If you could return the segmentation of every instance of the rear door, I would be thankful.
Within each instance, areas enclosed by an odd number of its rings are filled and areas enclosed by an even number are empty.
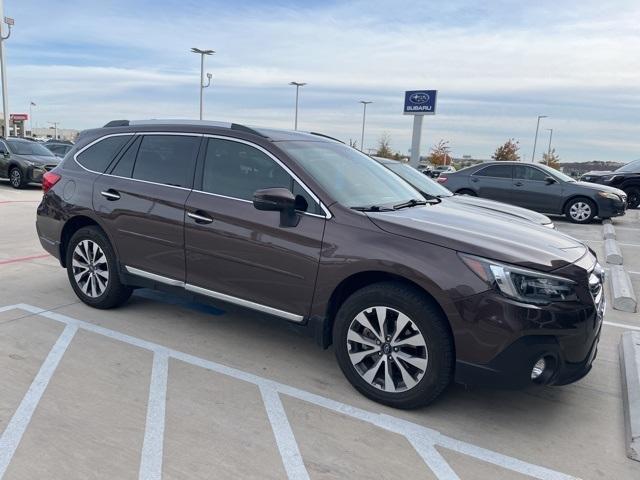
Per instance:
[[[557,181],[553,183],[547,183],[546,178],[550,176],[548,173],[534,166],[526,165],[516,165],[514,168],[513,189],[514,193],[514,203],[520,206],[544,213],[560,213],[563,201],[563,184]]]
[[[202,138],[200,134],[160,133],[145,133],[134,138],[106,173],[96,179],[93,192],[94,208],[104,224],[114,237],[120,262],[129,272],[149,278],[158,275],[177,282],[185,282],[184,231],[184,206],[192,187],[196,161]]]
[[[0,177],[8,178],[8,167],[10,158],[9,157],[9,150],[7,145],[4,141],[0,140]]]
[[[513,203],[513,191],[512,176],[513,168],[511,164],[499,165],[501,164],[493,164],[478,170],[469,177],[470,183],[480,197],[487,198],[508,203]]]
[[[187,289],[195,292],[267,312],[294,321],[300,321],[308,312],[313,296],[326,218],[318,200],[276,157],[261,147],[246,141],[223,137],[206,138],[206,149],[201,157],[201,172],[186,205],[185,232],[187,275]],[[252,201],[255,190],[273,187],[289,188],[297,197],[299,224],[294,227],[281,227],[279,212],[261,211],[254,208]]]

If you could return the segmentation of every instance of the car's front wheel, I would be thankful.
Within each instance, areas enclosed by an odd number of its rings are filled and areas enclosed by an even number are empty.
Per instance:
[[[574,223],[583,224],[591,222],[597,213],[596,206],[594,202],[586,198],[575,198],[568,202],[565,209],[565,214],[570,221]]]
[[[81,301],[95,308],[106,309],[119,306],[129,298],[132,292],[132,288],[122,284],[119,278],[115,254],[107,237],[98,227],[91,226],[79,229],[71,238],[68,245],[66,259],[68,277],[74,291]]]
[[[24,179],[24,176],[20,168],[14,166],[10,169],[9,173],[9,177],[10,183],[13,188],[20,189],[24,187],[26,183]]]
[[[398,283],[386,282],[371,285],[355,292],[340,307],[334,324],[333,337],[337,360],[344,374],[356,389],[374,401],[398,408],[416,408],[432,402],[446,387],[452,379],[454,357],[453,346],[446,319],[438,307],[418,289]]]
[[[636,187],[632,187],[626,190],[627,196],[627,202],[628,208],[635,209],[640,206],[640,188]]]

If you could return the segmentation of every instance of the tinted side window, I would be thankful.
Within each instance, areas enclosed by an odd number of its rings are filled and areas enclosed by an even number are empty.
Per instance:
[[[296,209],[301,211],[305,211],[309,213],[319,214],[323,214],[319,204],[314,200],[311,196],[298,182],[294,180],[293,185],[292,193],[296,196]]]
[[[517,165],[514,169],[514,178],[519,179],[539,181],[544,181],[548,175],[543,172],[539,169],[528,166],[523,166]]]
[[[116,156],[124,145],[130,140],[131,135],[120,135],[102,139],[79,154],[76,158],[79,163],[86,168],[96,172],[103,173],[111,162]]]
[[[142,138],[138,137],[126,150],[124,154],[120,158],[117,163],[112,169],[110,173],[113,175],[129,178],[132,176],[133,168]]]
[[[145,135],[142,140],[138,152],[133,171],[132,178],[157,183],[190,188],[192,184],[194,168],[201,137],[191,136],[165,135]]]
[[[504,178],[512,178],[512,165],[493,165],[482,169],[478,171],[473,175],[478,176],[482,176]]]
[[[7,146],[3,143],[5,142],[0,142],[0,154],[8,153],[8,151]]]

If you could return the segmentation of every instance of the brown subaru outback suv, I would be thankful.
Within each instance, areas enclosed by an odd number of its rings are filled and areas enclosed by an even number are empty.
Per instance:
[[[101,128],[85,132],[61,164],[43,178],[44,197],[38,208],[37,231],[44,248],[59,259],[78,298],[96,308],[113,308],[126,302],[133,289],[143,287],[182,292],[197,299],[239,305],[294,324],[307,331],[323,348],[333,344],[340,368],[356,389],[375,401],[404,409],[428,404],[452,381],[519,388],[530,384],[562,385],[578,380],[590,370],[596,352],[604,308],[603,271],[592,252],[581,243],[554,230],[495,212],[450,207],[437,199],[427,202],[414,188],[365,154],[320,134],[250,128],[235,124],[169,121],[114,121]]]

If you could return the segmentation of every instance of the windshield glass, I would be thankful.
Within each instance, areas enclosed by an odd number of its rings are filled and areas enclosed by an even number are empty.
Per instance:
[[[639,160],[633,161],[615,170],[617,172],[640,172],[640,158]]]
[[[554,177],[562,181],[567,182],[575,182],[575,179],[561,172],[546,165],[540,164],[539,164],[535,166],[541,168],[546,171],[549,175]]]
[[[350,208],[370,206],[374,205],[383,206],[392,206],[414,199],[423,201],[422,195],[403,180],[369,157],[351,147],[342,144],[330,142],[296,141],[278,142],[278,146],[293,158],[339,203]]]
[[[446,197],[454,195],[449,190],[407,164],[397,163],[384,163],[383,165],[391,170],[420,191],[430,196],[437,197]]]
[[[12,153],[20,155],[29,155],[50,156],[54,156],[54,154],[46,148],[39,144],[35,142],[21,140],[7,139],[6,141]]]

